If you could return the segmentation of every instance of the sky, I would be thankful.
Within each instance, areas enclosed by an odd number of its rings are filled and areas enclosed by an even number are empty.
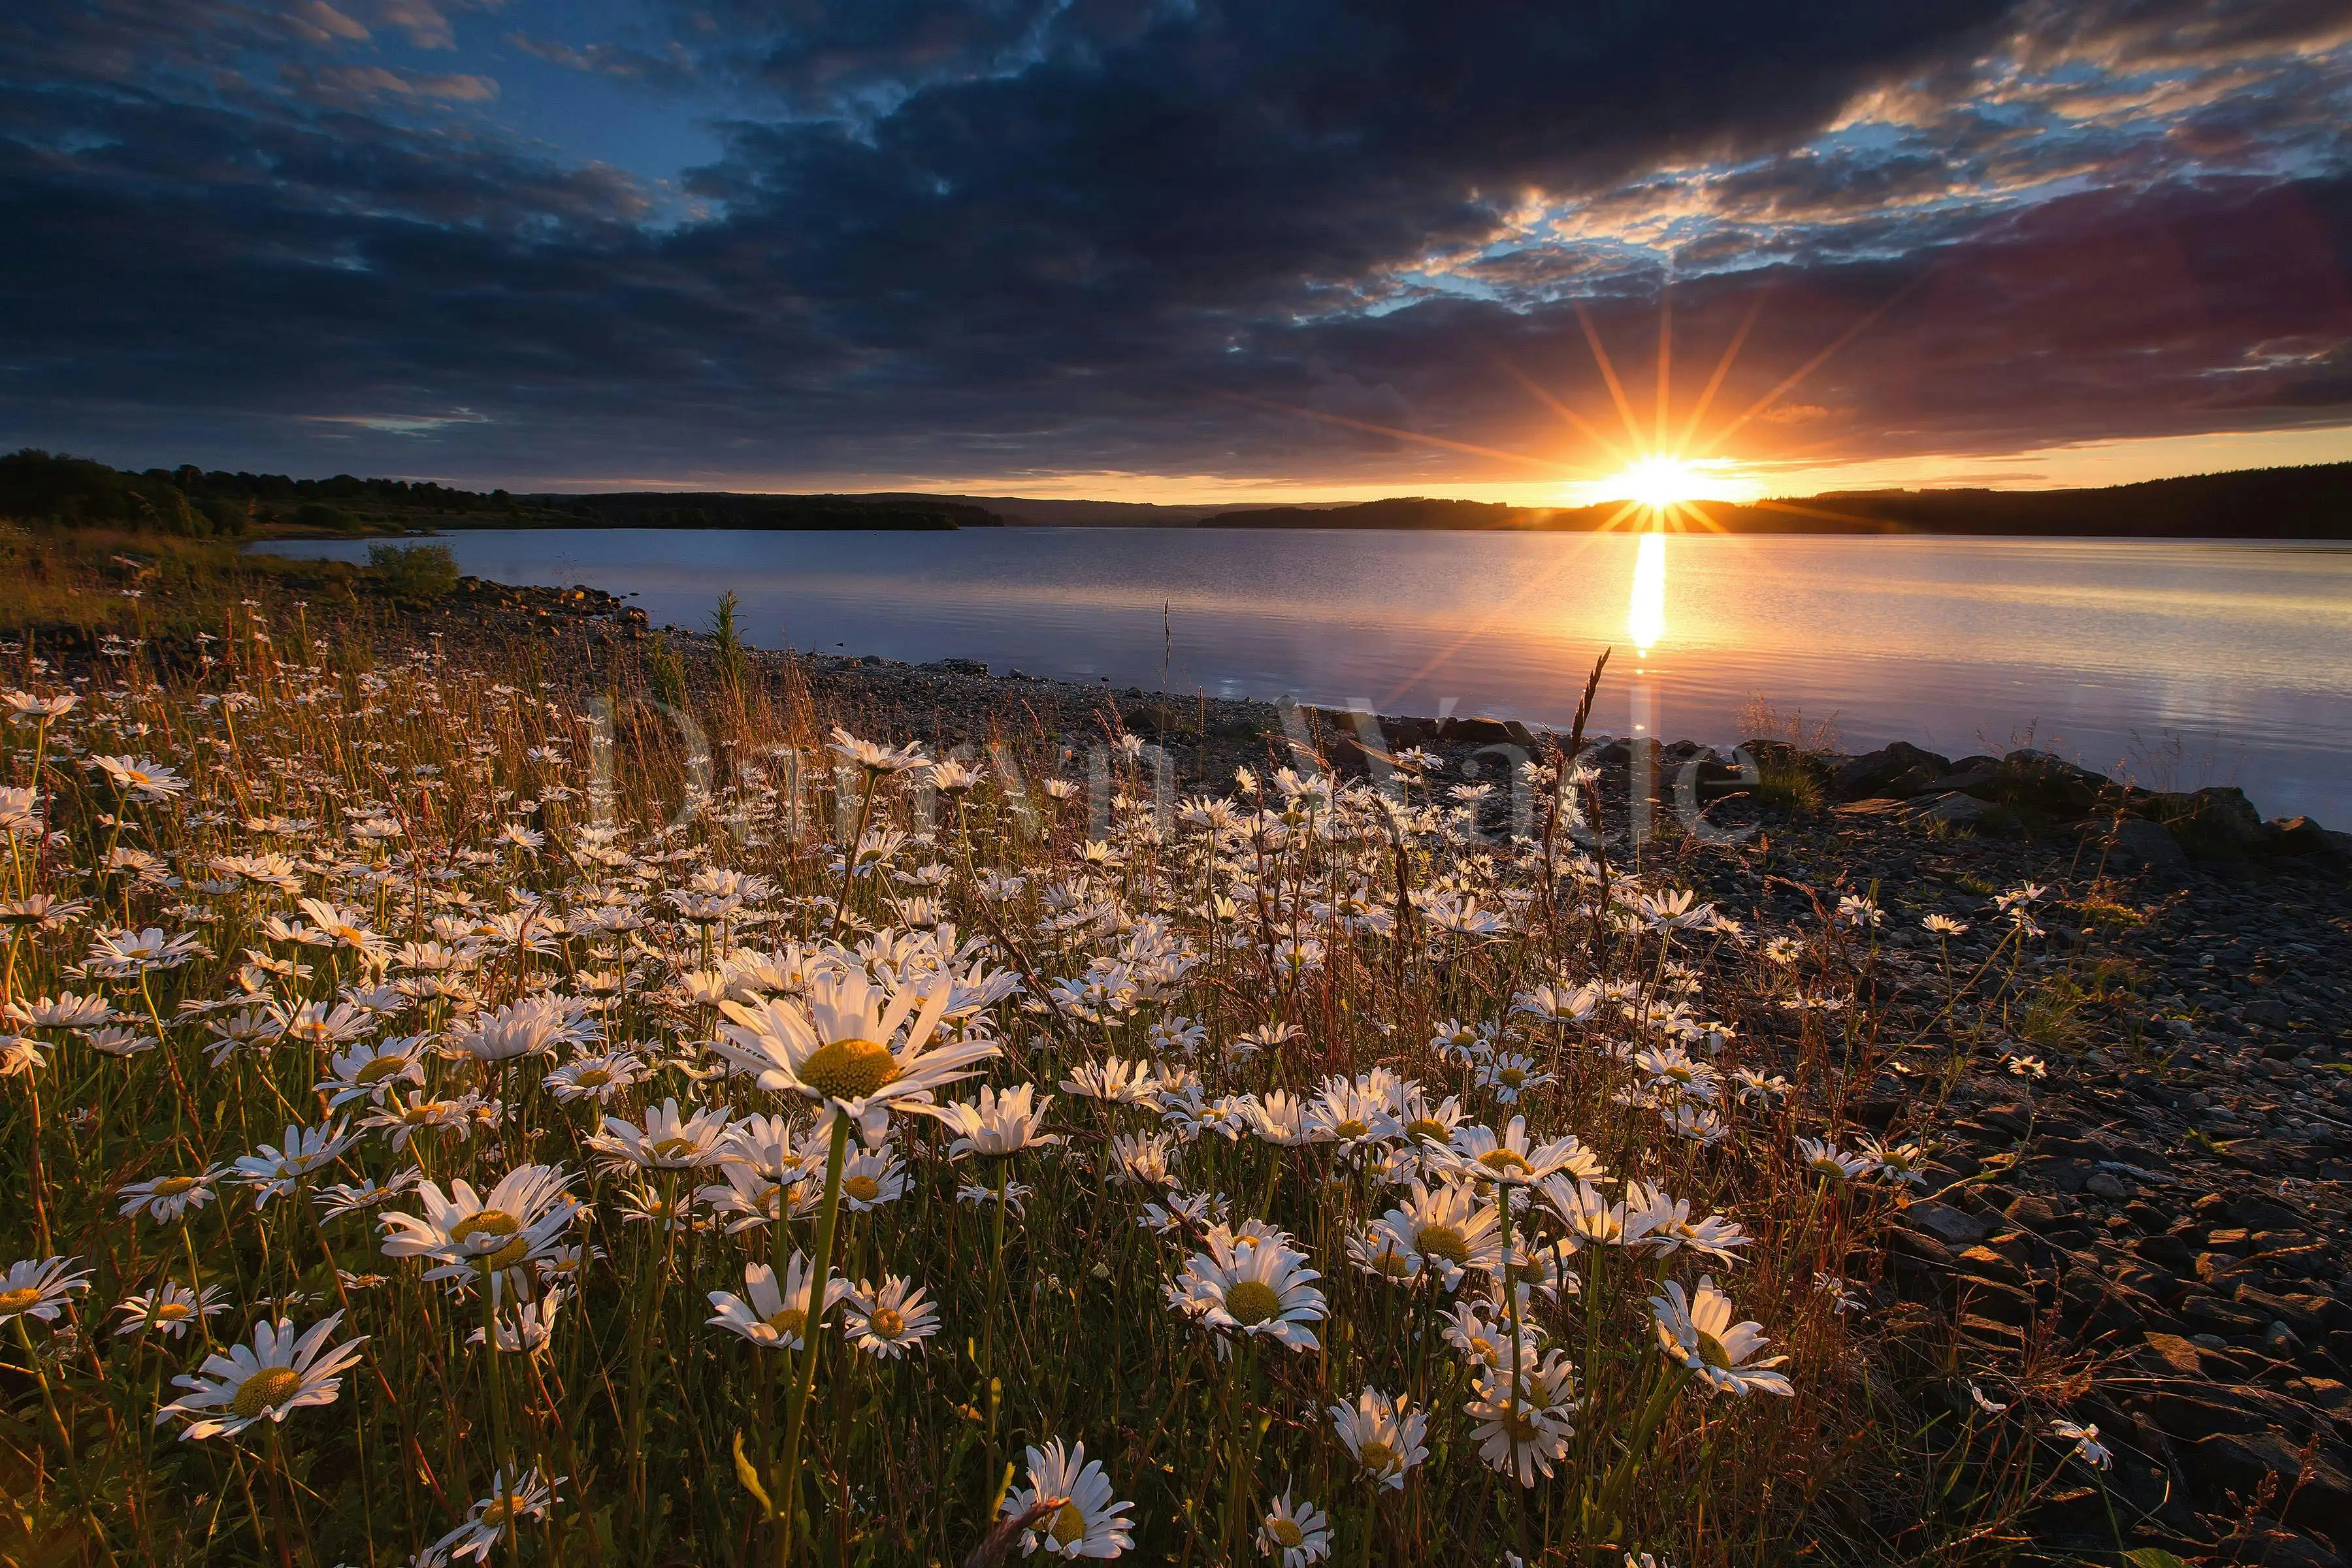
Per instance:
[[[514,489],[910,489],[1176,501],[1456,496],[1539,504],[1600,500],[1664,461],[1682,489],[1733,497],[1933,485],[2056,486],[2352,458],[2352,0],[9,0],[0,20],[0,450],[29,444],[124,465],[384,475]]]

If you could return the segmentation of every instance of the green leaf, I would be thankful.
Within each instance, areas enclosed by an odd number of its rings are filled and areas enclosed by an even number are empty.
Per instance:
[[[757,1470],[746,1457],[742,1433],[739,1430],[733,1437],[733,1458],[738,1479],[761,1505],[763,1519],[772,1521],[776,1516],[774,1506],[761,1483]]]
[[[2127,1551],[2125,1558],[2137,1568],[2190,1568],[2184,1560],[2171,1552],[2158,1548],[2147,1547]]]

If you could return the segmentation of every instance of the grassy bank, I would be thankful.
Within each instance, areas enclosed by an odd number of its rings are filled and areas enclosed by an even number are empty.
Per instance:
[[[1943,1177],[1920,1144],[1957,1057],[1918,1052],[1920,1095],[1877,1137],[1855,1121],[1859,1089],[1906,1044],[1874,991],[1880,916],[1861,893],[1766,930],[1722,915],[1690,892],[1702,847],[1662,842],[1632,866],[1574,841],[1619,809],[1587,782],[1544,773],[1540,832],[1514,841],[1486,826],[1484,792],[1412,771],[1387,791],[1281,771],[1160,811],[1134,738],[1108,730],[1097,763],[1011,736],[960,760],[837,731],[802,684],[730,658],[618,643],[593,663],[385,653],[324,591],[366,604],[368,574],[152,548],[141,597],[108,605],[110,546],[82,534],[0,616],[211,628],[210,666],[167,674],[137,649],[61,668],[19,648],[0,763],[8,850],[0,1171],[26,1201],[0,1215],[10,1338],[1,1551],[46,1562],[435,1562],[943,1563],[1029,1545],[1148,1560],[1602,1563],[1975,1562],[2015,1556],[2025,1506],[2090,1474],[2039,1402],[2005,1415],[1968,1403],[1956,1341],[1876,1330],[1884,1228],[1904,1195]],[[2023,920],[1945,986],[1948,1022],[2015,969]]]

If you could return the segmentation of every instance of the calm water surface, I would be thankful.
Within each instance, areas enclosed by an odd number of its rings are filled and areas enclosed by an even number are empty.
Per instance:
[[[1615,646],[1601,725],[1626,734],[1644,702],[1656,733],[1722,743],[1739,739],[1751,697],[1834,724],[1849,750],[1901,737],[1954,755],[2033,743],[2159,788],[2236,782],[2271,816],[2303,811],[2352,827],[2352,545],[2019,540],[1672,537],[1664,541],[1663,592],[1635,617],[1636,541],[1626,536],[1015,528],[936,533],[493,530],[449,536],[463,570],[503,582],[590,585],[635,597],[655,623],[702,627],[719,592],[735,589],[753,643],[918,661],[958,656],[1037,674],[1339,705],[1362,700],[1382,713],[1486,713],[1565,724],[1592,657]],[[353,559],[364,543],[308,541],[273,550]],[[1628,617],[1656,640],[1645,657],[1631,646]]]

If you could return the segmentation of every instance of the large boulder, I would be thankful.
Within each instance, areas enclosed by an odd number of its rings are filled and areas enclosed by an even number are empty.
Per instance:
[[[1900,741],[1881,749],[1855,757],[1837,769],[1832,779],[1832,788],[1837,798],[1849,801],[1872,798],[1904,797],[1923,793],[1953,771],[1950,759]]]
[[[2186,865],[2187,857],[2170,831],[2158,822],[2131,817],[2117,824],[2111,837],[2105,863],[2116,871],[2163,876],[2177,872]]]
[[[2154,793],[2139,804],[2142,814],[2165,825],[2190,852],[2209,856],[2243,855],[2273,847],[2282,830],[2265,822],[2240,788],[2216,785],[2191,792]]]

